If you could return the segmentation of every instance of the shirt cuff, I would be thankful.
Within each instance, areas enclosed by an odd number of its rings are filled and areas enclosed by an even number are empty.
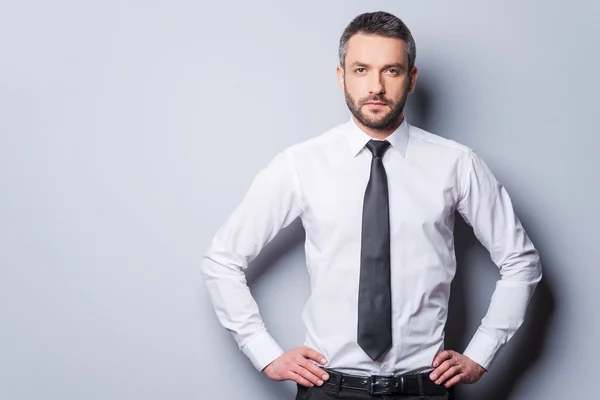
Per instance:
[[[463,354],[483,367],[488,371],[502,345],[501,343],[480,327],[476,332]]]
[[[284,353],[283,349],[278,344],[267,331],[262,331],[254,336],[251,340],[242,347],[242,351],[250,360],[255,367],[260,371],[261,371],[274,360]]]

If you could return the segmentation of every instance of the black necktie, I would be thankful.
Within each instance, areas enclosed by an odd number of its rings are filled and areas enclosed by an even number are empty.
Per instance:
[[[363,208],[361,244],[360,273],[358,307],[358,322],[357,341],[360,347],[375,361],[392,345],[391,318],[390,252],[389,207],[387,177],[382,160],[384,154],[391,144],[387,141],[370,140],[366,146],[372,154],[370,177],[365,192]]]

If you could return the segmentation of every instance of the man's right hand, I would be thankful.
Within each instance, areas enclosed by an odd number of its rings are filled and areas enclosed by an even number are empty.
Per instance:
[[[266,366],[263,371],[269,378],[277,381],[288,380],[292,380],[303,386],[311,387],[315,385],[322,386],[323,382],[329,379],[329,375],[310,360],[314,360],[323,365],[327,363],[325,357],[317,351],[306,346],[301,346],[286,352]]]

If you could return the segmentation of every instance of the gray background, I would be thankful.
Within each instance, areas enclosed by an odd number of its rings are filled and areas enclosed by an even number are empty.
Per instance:
[[[346,24],[361,11],[387,10],[402,18],[415,35],[420,75],[406,115],[411,123],[474,148],[487,162],[510,193],[521,220],[542,255],[545,277],[535,296],[526,322],[479,384],[461,388],[462,399],[531,399],[597,397],[598,271],[599,142],[597,128],[599,6],[594,1],[371,1],[252,1],[89,1],[3,1],[0,13],[0,399],[292,399],[295,392],[292,382],[273,382],[254,369],[216,319],[199,272],[199,261],[211,238],[242,197],[258,170],[286,146],[310,138],[346,120],[349,115],[335,79],[337,43]],[[310,289],[304,264],[302,227],[297,220],[277,237],[249,267],[249,280],[269,330],[286,350],[302,344],[304,333],[299,313]],[[485,313],[498,272],[468,226],[456,224],[459,271],[454,283],[447,346],[462,351]]]

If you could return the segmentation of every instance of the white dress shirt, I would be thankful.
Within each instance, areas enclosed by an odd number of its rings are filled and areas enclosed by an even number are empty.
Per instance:
[[[348,122],[281,151],[257,174],[242,200],[214,237],[202,260],[201,269],[219,321],[231,332],[239,347],[259,371],[284,352],[267,330],[246,283],[244,269],[279,231],[300,216],[306,234],[304,251],[312,290],[301,315],[307,331],[304,344],[322,353],[328,360],[327,367],[354,374],[397,374],[430,365],[437,353],[444,349],[444,334],[451,283],[456,271],[453,229],[456,209],[474,230],[476,237],[488,250],[501,275],[493,294],[488,312],[463,354],[488,369],[500,349],[513,335],[523,321],[527,305],[542,274],[538,254],[515,214],[508,192],[496,179],[484,161],[468,147],[410,125],[405,121],[386,139],[392,144],[382,159],[388,178],[391,247],[392,330],[393,346],[379,361],[372,361],[357,343],[357,311],[363,198],[369,177],[372,155],[364,146],[372,138],[362,131],[351,118]]]

